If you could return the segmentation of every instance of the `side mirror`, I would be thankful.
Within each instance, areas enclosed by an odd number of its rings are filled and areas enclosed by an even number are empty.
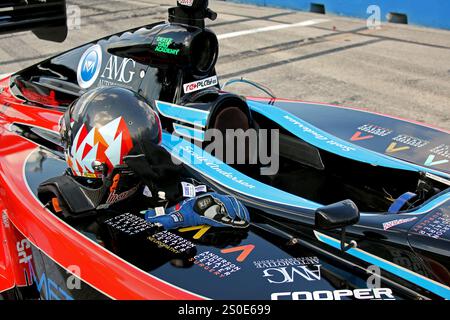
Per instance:
[[[355,224],[359,221],[360,216],[359,209],[353,201],[349,200],[345,200],[324,207],[318,208],[315,212],[315,225],[318,229],[327,230],[331,230],[335,229],[342,228]]]
[[[345,228],[352,225],[357,224],[360,218],[360,213],[358,208],[354,202],[350,200],[345,200],[324,207],[318,208],[315,212],[315,227],[324,230],[328,230],[341,229],[341,250],[346,251],[351,248],[356,246],[356,242],[353,241],[350,245],[346,245],[345,236]]]

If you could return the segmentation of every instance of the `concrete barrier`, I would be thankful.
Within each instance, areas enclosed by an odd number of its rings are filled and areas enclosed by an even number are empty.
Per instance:
[[[227,0],[232,2],[249,3],[264,6],[268,6],[293,9],[304,11],[312,11],[311,6],[315,4],[323,5],[326,13],[331,13],[340,15],[367,19],[373,13],[367,13],[368,6],[375,5],[380,6],[381,12],[381,21],[403,20],[406,18],[408,24],[413,24],[436,28],[450,29],[450,0],[308,0]],[[316,9],[321,7],[314,6]]]

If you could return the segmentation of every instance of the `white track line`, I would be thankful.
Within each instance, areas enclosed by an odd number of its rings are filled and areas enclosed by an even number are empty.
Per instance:
[[[14,10],[14,7],[10,6],[12,7],[8,7],[0,8],[0,12],[3,12],[10,11]]]
[[[219,40],[232,38],[241,36],[246,35],[257,33],[272,31],[284,29],[298,27],[302,27],[309,26],[321,23],[327,22],[330,20],[324,19],[310,19],[312,20],[308,20],[297,23],[291,24],[281,24],[273,26],[259,28],[240,31],[229,33],[218,35]]]
[[[161,5],[153,3],[151,2],[141,1],[125,0],[127,1],[121,0],[109,0],[115,2],[120,2],[124,3],[125,2],[128,4],[133,4],[137,6],[145,6],[150,8],[151,7],[158,7]],[[166,5],[162,5],[160,6],[163,7]],[[168,5],[165,6],[170,7],[169,5]]]

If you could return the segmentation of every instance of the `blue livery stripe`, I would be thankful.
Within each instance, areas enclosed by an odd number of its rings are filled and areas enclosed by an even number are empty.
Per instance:
[[[208,111],[177,105],[161,101],[156,101],[156,107],[159,113],[164,116],[168,118],[191,124],[195,126],[203,128],[206,127],[207,121],[209,115]]]
[[[164,132],[162,138],[162,146],[166,148],[176,159],[184,163],[201,174],[213,180],[226,188],[251,198],[263,200],[271,203],[284,205],[292,207],[296,209],[300,208],[313,210],[321,206],[313,202],[283,191],[267,185],[249,177],[243,174],[224,163],[199,147],[190,143],[182,138]]]
[[[387,156],[358,146],[341,139],[326,132],[297,117],[290,113],[278,107],[249,100],[248,104],[251,110],[260,114],[272,120],[301,139],[308,143],[319,148],[344,157],[373,165],[382,166],[396,169],[412,171],[423,171],[432,173],[441,176],[450,177],[450,176],[438,171],[420,166]]]
[[[447,190],[449,191],[429,201],[424,203],[422,206],[411,212],[399,213],[398,216],[403,214],[404,215],[415,215],[427,213],[436,208],[444,205],[448,202],[447,207],[450,206],[450,190]]]
[[[173,122],[174,131],[179,135],[180,135],[189,139],[193,139],[197,141],[203,142],[205,139],[205,135],[204,131],[192,128],[182,125],[174,123]]]
[[[352,248],[347,251],[347,253],[357,258],[367,262],[373,265],[376,265],[385,270],[408,281],[428,290],[446,299],[450,299],[450,288],[442,284],[425,277],[412,271],[362,250],[357,248]],[[316,238],[322,242],[335,248],[340,250],[340,241],[316,231],[314,231]]]
[[[266,201],[271,203],[284,205],[298,209],[299,208],[314,210],[322,206],[322,205],[289,193],[260,182],[245,175],[234,169],[195,145],[179,137],[164,132],[162,138],[162,144],[174,157],[200,173],[225,187],[249,197]],[[423,206],[412,212],[406,213],[399,213],[398,216],[407,215],[416,215],[426,213],[441,205],[450,199],[450,192],[445,194],[424,204]],[[365,215],[373,217],[374,213],[361,213],[361,215]],[[238,183],[239,181],[243,181],[252,186],[250,189],[248,185]],[[193,154],[197,157],[195,160]]]

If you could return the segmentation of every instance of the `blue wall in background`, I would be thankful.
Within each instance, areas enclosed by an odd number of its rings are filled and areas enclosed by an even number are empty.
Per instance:
[[[413,24],[426,26],[436,28],[450,29],[450,0],[308,0],[231,0],[235,2],[248,3],[265,6],[295,9],[309,12],[311,3],[324,4],[326,13],[330,13],[366,19],[370,16],[366,11],[370,5],[378,5],[381,10],[381,19],[386,22],[386,15],[391,12],[396,13],[406,14],[408,18],[408,24]]]

